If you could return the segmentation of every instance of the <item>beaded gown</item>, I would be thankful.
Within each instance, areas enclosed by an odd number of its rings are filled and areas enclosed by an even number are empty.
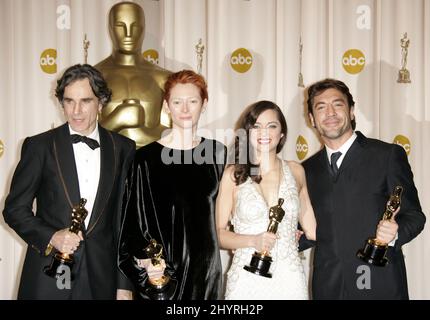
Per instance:
[[[243,269],[244,265],[249,265],[255,248],[242,248],[235,250],[231,267],[227,273],[226,300],[237,299],[249,300],[254,299],[265,300],[286,299],[291,300],[308,299],[308,290],[303,266],[298,253],[298,248],[296,240],[296,234],[300,205],[298,191],[295,180],[287,163],[283,160],[283,176],[279,188],[279,198],[285,199],[282,207],[285,212],[283,219],[279,225],[277,233],[279,237],[270,253],[273,260],[270,268],[271,278],[256,275]],[[258,234],[266,231],[269,221],[269,209],[263,197],[257,190],[255,183],[249,178],[238,187],[236,202],[231,222],[236,233],[243,234]]]

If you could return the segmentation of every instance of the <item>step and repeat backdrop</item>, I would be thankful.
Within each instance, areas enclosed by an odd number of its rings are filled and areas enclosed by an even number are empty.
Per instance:
[[[430,212],[430,152],[428,147],[430,143],[430,0],[140,0],[135,2],[144,8],[146,25],[142,53],[146,60],[168,70],[195,69],[207,78],[209,89],[209,105],[200,122],[201,135],[217,139],[227,144],[231,141],[235,121],[246,106],[258,100],[265,99],[275,101],[284,111],[289,127],[288,138],[282,157],[300,162],[319,150],[321,145],[315,133],[306,121],[305,104],[305,87],[325,77],[339,78],[349,86],[356,102],[355,111],[358,129],[368,136],[401,145],[407,152],[424,213]],[[118,0],[0,0],[0,207],[2,211],[10,185],[12,175],[18,161],[23,139],[59,125],[65,122],[53,91],[58,77],[69,65],[86,62],[94,66],[112,53],[112,45],[108,29],[108,11]],[[6,224],[0,217],[0,299],[15,299],[26,244]],[[419,237],[404,247],[407,266],[410,297],[414,299],[430,299],[430,280],[428,276],[430,232],[427,227]],[[309,249],[303,256],[303,263],[308,266],[312,256]],[[222,251],[223,267],[228,268],[229,254]]]

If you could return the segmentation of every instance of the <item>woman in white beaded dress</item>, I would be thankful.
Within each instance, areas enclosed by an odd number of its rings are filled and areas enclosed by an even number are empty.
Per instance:
[[[286,141],[287,129],[286,121],[279,107],[271,101],[259,101],[249,106],[241,115],[236,125],[236,136],[234,146],[234,163],[229,165],[224,172],[216,204],[216,218],[218,238],[221,248],[232,250],[234,254],[231,266],[227,274],[226,299],[308,299],[308,290],[303,266],[299,256],[296,236],[299,221],[307,238],[315,241],[316,222],[307,189],[304,169],[298,162],[281,160],[278,155]],[[269,224],[269,210],[272,218],[273,210],[281,212],[279,222]],[[253,258],[254,252],[267,253]],[[253,264],[249,265],[252,257]],[[244,270],[245,265],[249,271]],[[279,211],[281,205],[283,210]]]

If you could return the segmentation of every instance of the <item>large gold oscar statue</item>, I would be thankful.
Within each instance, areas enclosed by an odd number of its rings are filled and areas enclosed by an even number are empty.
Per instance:
[[[167,128],[161,122],[162,106],[162,99],[164,84],[170,72],[155,65],[145,60],[142,54],[142,47],[145,30],[145,22],[144,11],[138,4],[130,2],[121,2],[114,5],[109,12],[109,31],[113,47],[112,54],[95,66],[103,75],[112,91],[112,101],[101,111],[100,122],[103,127],[120,133],[136,141],[137,147],[141,147],[160,138],[163,130]]]

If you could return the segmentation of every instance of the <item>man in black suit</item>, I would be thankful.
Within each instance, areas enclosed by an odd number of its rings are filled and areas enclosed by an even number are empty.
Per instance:
[[[318,132],[325,147],[304,162],[309,193],[317,221],[317,230],[312,287],[313,299],[408,299],[408,294],[405,264],[401,247],[416,237],[423,229],[426,220],[421,208],[411,169],[404,149],[400,146],[365,137],[361,132],[355,131],[354,100],[347,87],[343,82],[333,79],[325,79],[310,86],[308,90],[308,114],[312,125]],[[387,266],[380,267],[367,264],[355,256],[357,251],[364,247],[365,240],[376,234],[378,240],[389,245],[387,255],[389,262]],[[401,207],[390,220],[380,221],[390,195],[398,184],[404,188]]]
[[[118,271],[116,255],[120,218],[120,201],[124,185],[125,176],[135,151],[135,144],[132,140],[98,126],[98,113],[110,100],[111,92],[99,71],[89,65],[74,65],[66,70],[62,77],[57,81],[56,96],[62,105],[67,123],[57,128],[26,139],[23,143],[21,157],[13,177],[10,192],[6,200],[3,213],[5,221],[28,245],[17,299],[120,299],[131,294],[127,289],[131,288],[124,276]],[[73,279],[50,277],[43,272],[44,267],[50,265],[52,256],[56,251],[75,256],[72,268]],[[72,208],[79,204],[80,198],[85,198],[88,215],[82,227],[83,231],[76,234],[69,231]],[[31,211],[36,198],[36,212]]]

